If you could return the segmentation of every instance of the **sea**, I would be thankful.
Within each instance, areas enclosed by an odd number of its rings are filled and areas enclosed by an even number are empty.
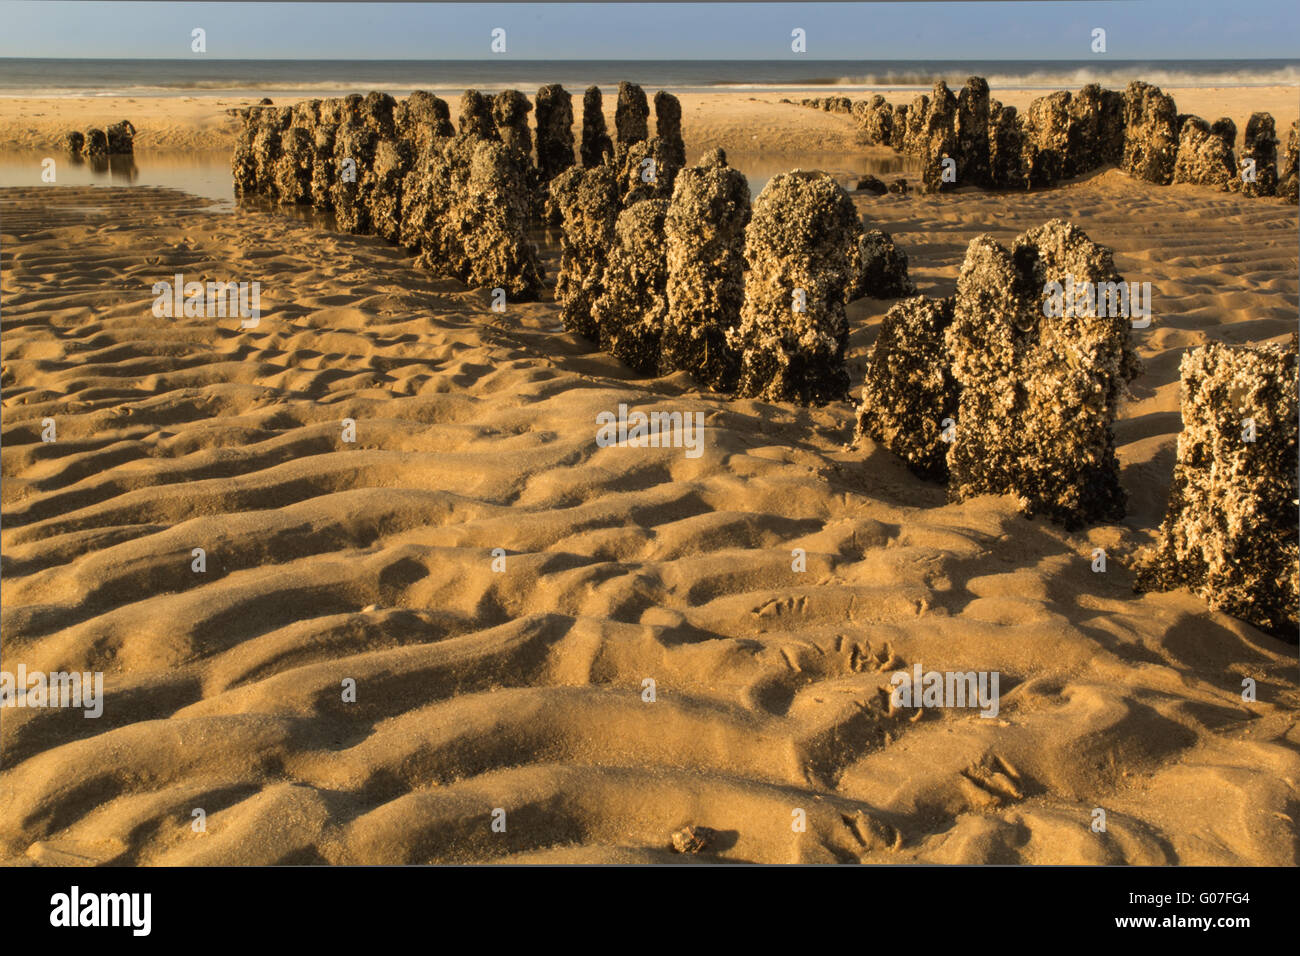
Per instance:
[[[1118,89],[1137,79],[1163,86],[1241,86],[1300,85],[1300,59],[1204,60],[1007,60],[655,60],[286,60],[34,59],[0,58],[0,96],[177,95],[218,92],[277,91],[320,96],[375,89],[397,95],[421,88],[440,95],[470,88],[492,91],[515,87],[526,90],[557,82],[577,91],[594,84],[614,88],[622,79],[675,92],[827,88],[827,93],[882,89],[927,89],[941,78],[954,88],[972,74],[985,77],[994,89],[1074,89],[1091,82]]]

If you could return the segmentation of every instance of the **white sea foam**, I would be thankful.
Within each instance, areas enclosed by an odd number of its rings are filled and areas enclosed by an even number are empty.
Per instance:
[[[1092,82],[1119,89],[1135,78],[1167,87],[1300,85],[1300,60],[1215,60],[1111,61],[1103,65],[1091,60],[1059,61],[840,61],[820,60],[783,61],[697,60],[667,61],[326,61],[207,61],[200,67],[189,61],[0,59],[0,95],[85,96],[190,95],[219,92],[325,96],[374,89],[402,96],[414,88],[454,96],[466,88],[531,90],[556,81],[575,91],[594,84],[611,93],[621,79],[679,92],[763,90],[927,89],[939,78],[956,87],[972,74],[985,77],[994,89],[1074,89]]]

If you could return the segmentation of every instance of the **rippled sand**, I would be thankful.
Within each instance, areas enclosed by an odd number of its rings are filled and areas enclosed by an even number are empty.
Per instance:
[[[562,331],[552,301],[490,312],[488,294],[421,272],[380,240],[322,232],[286,215],[201,213],[195,199],[164,190],[71,188],[0,190],[3,273],[3,623],[5,668],[105,671],[105,713],[96,721],[67,710],[7,709],[0,717],[0,861],[43,864],[374,863],[479,860],[670,861],[669,833],[691,823],[720,831],[705,859],[776,861],[1296,864],[1300,769],[1294,650],[1184,593],[1133,595],[1128,564],[1162,515],[1178,429],[1177,360],[1194,343],[1282,341],[1296,325],[1296,208],[1189,187],[1150,187],[1112,171],[1056,190],[1023,195],[858,198],[860,209],[904,247],[923,294],[949,294],[968,240],[987,230],[1002,240],[1059,216],[1111,247],[1125,279],[1151,282],[1155,323],[1135,336],[1146,368],[1116,430],[1131,517],[1077,534],[1019,515],[1006,497],[952,505],[873,444],[847,449],[855,416],[848,402],[813,410],[701,394],[685,374],[646,381]],[[237,320],[153,318],[151,284],[175,274],[262,282],[260,326],[240,332]],[[1000,713],[891,709],[888,678],[919,663],[926,670],[999,670]],[[705,450],[597,448],[595,416],[619,405],[705,413]],[[851,305],[854,390],[887,302],[862,300]],[[1094,547],[1109,552],[1107,573],[1091,572]],[[1258,703],[1241,701],[1244,677],[1258,681]],[[206,549],[207,573],[191,571],[192,548]],[[39,440],[45,417],[57,421],[57,443]],[[1094,807],[1107,811],[1107,833],[1091,831]],[[356,420],[357,442],[341,441],[343,418]],[[807,571],[791,571],[794,548],[806,551]],[[193,809],[206,811],[206,833],[193,832]],[[343,702],[344,679],[356,680],[356,703]]]

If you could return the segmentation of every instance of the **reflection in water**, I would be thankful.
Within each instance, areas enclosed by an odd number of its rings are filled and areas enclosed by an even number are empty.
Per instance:
[[[140,186],[173,188],[219,203],[211,211],[230,211],[234,209],[229,150],[189,151],[139,151],[134,155],[83,157],[60,152],[14,151],[0,150],[0,186]],[[42,180],[42,161],[49,156],[56,162],[56,178],[53,185]]]
[[[865,158],[863,173],[880,177],[910,174],[915,177],[919,177],[922,171],[919,158],[907,157],[897,153],[888,156],[870,157]]]
[[[235,201],[240,210],[250,210],[275,214],[289,217],[323,231],[338,231],[333,212],[328,210],[323,210],[307,204],[280,204],[265,197],[257,196],[244,196]]]
[[[230,153],[226,150],[137,152],[134,156],[85,157],[54,153],[58,173],[53,185],[42,181],[42,162],[48,154],[37,151],[0,151],[0,186],[125,185],[174,188],[215,202],[210,211],[229,212],[236,208],[230,165]],[[880,147],[864,147],[852,151],[827,153],[814,151],[773,153],[760,150],[727,149],[728,163],[745,174],[755,198],[774,175],[798,168],[825,171],[851,191],[862,176],[919,178],[919,161]],[[285,211],[318,228],[332,229],[332,217],[308,207],[279,207],[261,200],[241,201],[240,206]],[[700,157],[692,152],[687,161],[695,163]]]
[[[139,170],[132,155],[96,155],[88,158],[78,155],[68,155],[67,160],[75,167],[87,168],[94,176],[102,178],[107,174],[113,183],[135,183],[139,178]]]
[[[132,155],[112,155],[107,158],[107,167],[111,174],[113,181],[131,183],[138,181],[139,171]]]
[[[831,152],[769,153],[762,151],[726,150],[728,165],[739,170],[746,176],[752,197],[756,197],[771,179],[778,174],[796,169],[824,171],[851,191],[862,176],[870,174],[880,178],[904,176],[910,179],[919,178],[921,166],[917,158],[904,156],[888,148],[873,147],[851,152]],[[688,163],[698,162],[699,155],[688,155]]]

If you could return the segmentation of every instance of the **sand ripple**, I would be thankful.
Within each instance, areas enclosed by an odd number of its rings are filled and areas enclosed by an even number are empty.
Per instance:
[[[1130,520],[1076,534],[1019,516],[1012,501],[986,497],[955,507],[872,444],[851,451],[852,408],[802,409],[700,394],[685,376],[643,380],[563,332],[551,301],[491,313],[487,295],[421,272],[380,240],[318,232],[281,215],[206,215],[185,195],[159,190],[7,190],[0,194],[5,300],[3,351],[3,617],[5,669],[104,670],[107,701],[98,721],[67,710],[6,709],[0,777],[0,859],[39,864],[673,860],[667,835],[687,823],[718,829],[726,860],[1296,864],[1300,766],[1293,650],[1181,593],[1134,596],[1126,560],[1149,539],[1163,509],[1177,430],[1177,358],[1197,342],[1278,340],[1295,326],[1295,209],[1183,187],[1149,188],[1111,172],[1071,187],[1027,196],[883,197],[862,206],[908,250],[922,293],[950,293],[966,242],[983,230],[1003,239],[1060,215],[1111,247],[1126,279],[1152,282],[1156,325],[1138,336],[1146,369],[1118,431]],[[150,285],[175,273],[262,282],[261,326],[241,332],[235,319],[154,319]],[[888,677],[919,662],[927,670],[999,670],[1000,714],[891,709]],[[597,448],[594,416],[619,404],[704,413],[706,450]],[[851,307],[854,388],[886,302],[859,301]],[[1109,572],[1091,573],[1092,548],[1108,549]],[[1258,703],[1241,701],[1242,678],[1258,681]],[[45,417],[56,419],[58,442],[39,440]],[[1109,816],[1105,835],[1089,829],[1095,807]],[[206,573],[190,570],[194,547],[207,550]],[[357,442],[342,442],[342,420],[356,420]],[[806,572],[792,572],[792,549],[806,551]],[[206,833],[192,832],[193,809],[206,811]],[[506,810],[506,832],[492,831],[493,808]],[[356,703],[343,701],[343,680],[357,681]]]

